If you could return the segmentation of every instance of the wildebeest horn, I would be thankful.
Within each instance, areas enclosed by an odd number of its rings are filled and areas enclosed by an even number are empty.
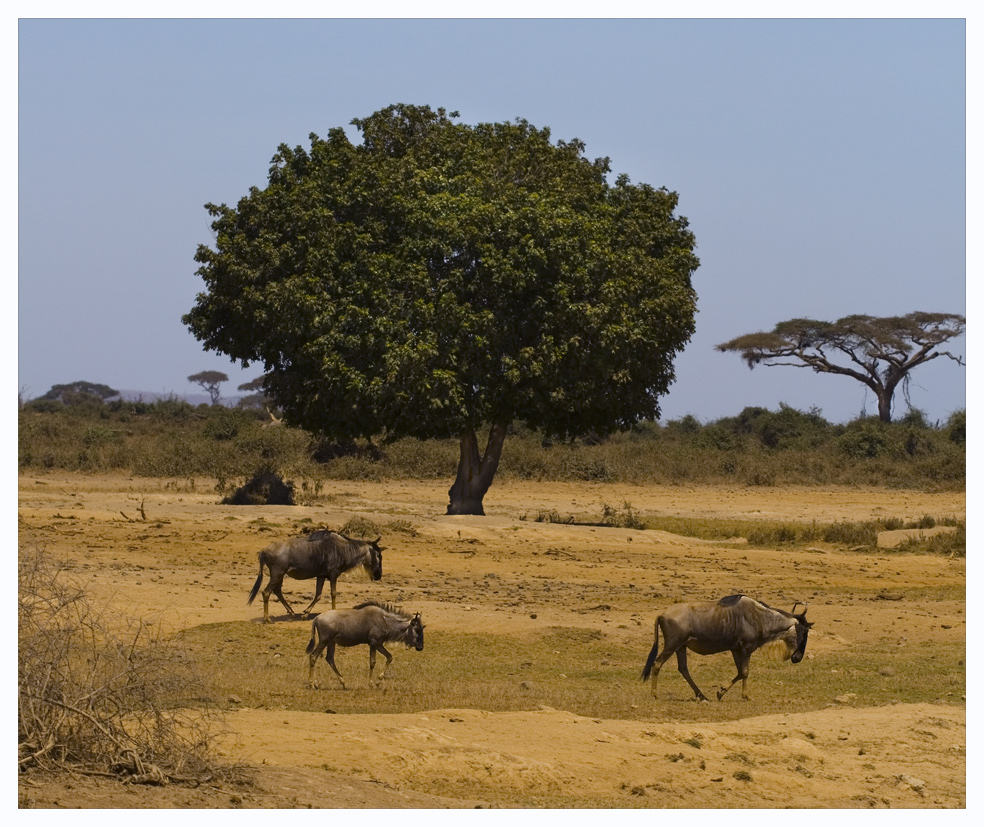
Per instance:
[[[802,605],[804,608],[802,614],[806,613],[808,607],[808,603],[804,603],[797,601],[794,605],[792,609],[791,614],[796,614],[796,607]]]

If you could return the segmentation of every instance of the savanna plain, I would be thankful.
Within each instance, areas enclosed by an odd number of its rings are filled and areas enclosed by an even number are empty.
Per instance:
[[[206,682],[208,704],[222,712],[214,743],[219,760],[243,768],[249,783],[131,784],[92,775],[30,771],[19,774],[20,807],[146,808],[175,807],[232,808],[659,808],[960,808],[966,806],[965,557],[907,552],[896,544],[909,533],[947,530],[939,527],[882,532],[875,549],[821,541],[763,548],[741,536],[701,539],[682,533],[604,524],[600,517],[624,506],[640,519],[653,514],[678,521],[818,524],[875,520],[965,519],[965,494],[840,486],[654,485],[502,480],[485,496],[486,517],[445,516],[447,483],[439,480],[328,481],[300,506],[223,505],[214,479],[27,471],[19,475],[19,549],[42,549],[99,604],[157,625],[186,653]],[[351,573],[338,581],[339,608],[374,598],[421,614],[426,628],[423,652],[390,646],[394,659],[384,680],[369,684],[367,648],[338,649],[336,661],[350,688],[343,690],[323,659],[317,665],[318,690],[306,685],[311,616],[292,619],[272,600],[272,623],[262,623],[262,600],[245,604],[258,571],[257,552],[271,541],[321,528],[362,527],[383,536],[383,578],[376,583]],[[717,598],[740,592],[787,610],[804,601],[813,625],[805,658],[798,666],[758,653],[752,658],[747,702],[737,687],[720,702],[698,703],[671,659],[660,674],[658,698],[640,678],[658,613],[674,602]],[[734,661],[726,654],[689,657],[691,674],[706,694],[732,679]],[[286,580],[284,594],[298,612],[312,599],[314,582]],[[331,608],[327,593],[315,611]]]

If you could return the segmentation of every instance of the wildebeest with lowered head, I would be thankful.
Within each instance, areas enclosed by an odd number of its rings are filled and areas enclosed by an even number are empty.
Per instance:
[[[423,626],[419,612],[411,616],[399,609],[376,601],[366,601],[350,609],[333,610],[322,613],[312,623],[312,633],[306,651],[309,655],[309,687],[317,688],[314,678],[314,670],[320,652],[325,649],[325,658],[335,673],[344,689],[345,684],[334,661],[335,645],[346,647],[364,644],[370,646],[369,677],[371,682],[377,651],[382,652],[386,659],[380,678],[382,680],[392,657],[382,644],[393,641],[402,642],[408,647],[423,651]]]
[[[717,693],[718,701],[740,679],[742,683],[742,696],[747,700],[746,685],[751,654],[766,644],[777,643],[781,645],[783,656],[798,664],[803,657],[811,624],[806,621],[806,605],[801,613],[795,614],[797,603],[791,612],[775,609],[760,601],[738,594],[714,601],[674,604],[657,618],[654,633],[655,641],[642,673],[644,682],[653,673],[652,695],[656,696],[658,674],[662,665],[675,653],[679,670],[693,690],[698,700],[707,700],[691,677],[687,668],[687,649],[703,655],[731,651],[738,673],[728,686],[720,688]],[[664,638],[664,650],[657,655],[660,629]]]
[[[248,599],[248,606],[252,603],[261,585],[264,567],[269,568],[269,581],[263,592],[264,620],[270,622],[268,605],[270,593],[274,593],[292,617],[295,613],[282,594],[282,586],[285,575],[294,579],[317,579],[314,598],[303,614],[309,613],[321,597],[325,579],[329,580],[331,600],[334,609],[336,600],[336,581],[342,573],[361,566],[374,581],[382,578],[382,555],[383,547],[379,546],[379,537],[371,541],[352,539],[333,531],[323,530],[281,542],[272,543],[258,553],[259,573]]]

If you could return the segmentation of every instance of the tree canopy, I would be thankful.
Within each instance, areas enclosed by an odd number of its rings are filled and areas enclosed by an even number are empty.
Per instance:
[[[245,391],[249,394],[241,398],[238,403],[238,407],[247,408],[266,408],[273,421],[280,423],[269,411],[269,405],[275,405],[275,401],[271,399],[263,392],[265,377],[262,375],[239,385],[237,389],[240,391]]]
[[[747,334],[716,346],[720,352],[739,352],[751,369],[758,365],[807,367],[817,372],[849,376],[870,388],[876,394],[880,420],[887,422],[891,420],[893,398],[898,385],[905,382],[913,369],[941,356],[945,356],[963,365],[963,358],[939,347],[965,332],[966,321],[963,316],[945,313],[914,312],[904,316],[880,317],[853,315],[831,322],[795,318],[777,324],[773,331]]]
[[[56,400],[68,405],[90,402],[102,403],[111,398],[120,395],[118,391],[104,384],[89,382],[82,379],[71,383],[54,385],[43,395],[39,398],[45,400]]]
[[[355,121],[363,140],[353,145],[342,128],[330,129],[325,139],[310,135],[311,148],[279,146],[264,189],[253,188],[235,206],[206,204],[213,221],[214,249],[201,244],[195,257],[206,288],[183,320],[204,346],[242,362],[263,364],[266,392],[278,402],[290,423],[339,438],[458,437],[463,445],[459,479],[467,456],[475,473],[491,482],[507,426],[515,420],[559,437],[608,432],[659,414],[658,400],[674,379],[673,358],[693,335],[696,298],[690,279],[698,264],[687,219],[675,216],[677,194],[620,177],[610,186],[608,158],[586,159],[581,140],[550,142],[550,131],[524,121],[464,125],[442,109],[397,104]],[[492,427],[484,458],[477,455],[476,428]],[[481,501],[456,507],[454,490],[450,509],[481,513]]]

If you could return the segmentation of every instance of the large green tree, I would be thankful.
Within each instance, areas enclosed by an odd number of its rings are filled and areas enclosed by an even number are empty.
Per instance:
[[[183,320],[206,348],[264,367],[266,392],[282,407],[289,423],[338,438],[454,437],[460,439],[460,462],[447,513],[483,514],[482,502],[496,472],[508,426],[515,421],[560,437],[607,432],[659,414],[658,400],[674,379],[673,359],[693,334],[696,298],[690,279],[698,264],[686,218],[676,216],[677,194],[621,177],[608,184],[609,159],[587,160],[580,140],[550,142],[550,132],[523,121],[464,125],[444,110],[398,104],[352,122],[362,133],[361,143],[351,143],[342,128],[331,129],[325,139],[310,135],[311,149],[278,147],[265,189],[252,188],[235,208],[209,203],[215,246],[200,246],[195,257],[206,288]],[[476,433],[490,429],[484,450]]]
[[[847,376],[867,386],[877,397],[879,418],[886,423],[891,420],[894,395],[901,382],[904,387],[912,370],[943,355],[963,365],[962,357],[940,347],[964,332],[966,321],[962,315],[943,313],[914,312],[903,316],[881,317],[854,314],[832,322],[803,319],[794,319],[778,323],[772,331],[747,334],[716,346],[720,352],[738,352],[751,369],[759,364],[807,367],[816,372]]]

